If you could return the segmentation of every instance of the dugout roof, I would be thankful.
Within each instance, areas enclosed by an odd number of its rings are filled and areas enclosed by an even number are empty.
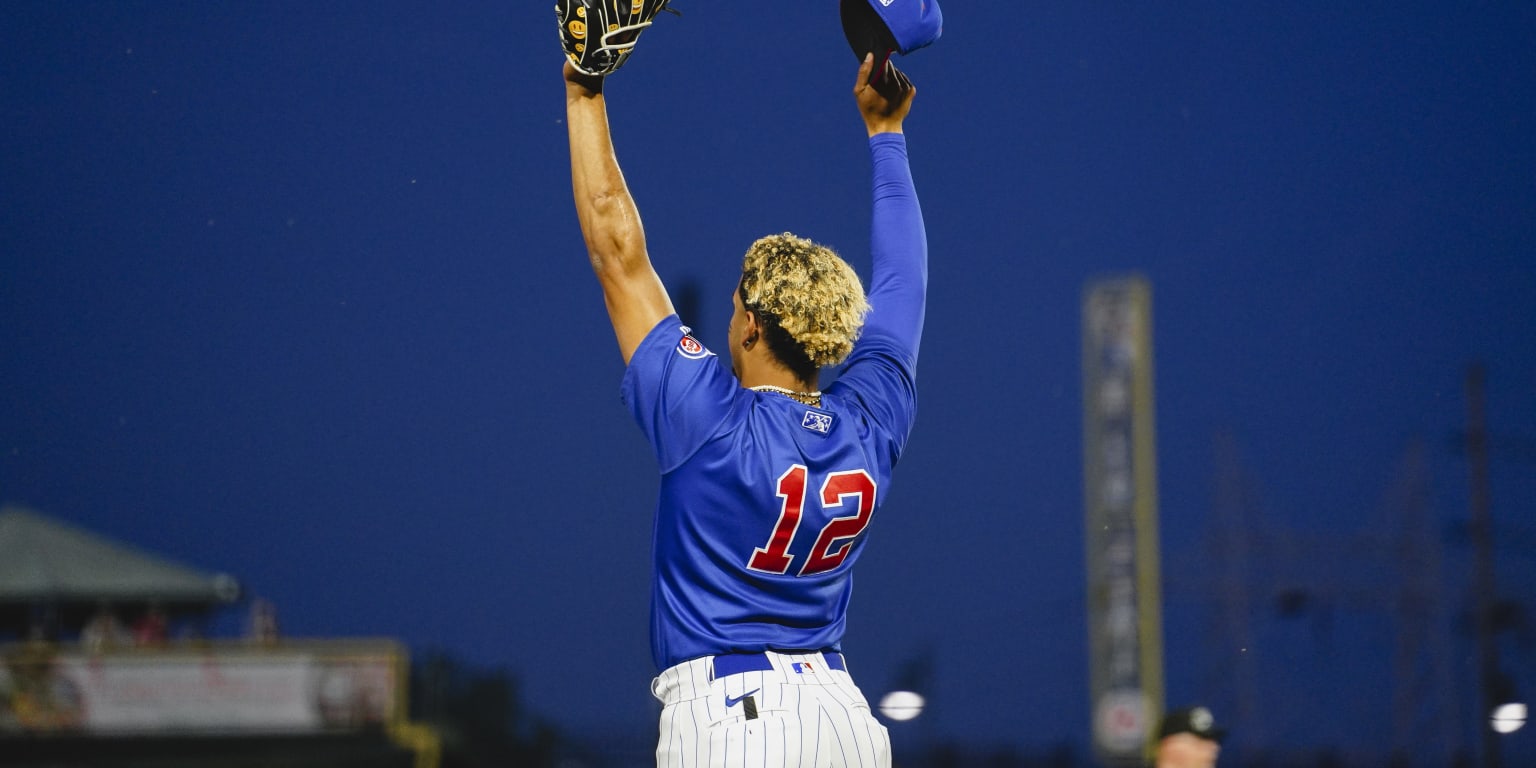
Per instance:
[[[20,507],[0,507],[0,606],[52,604],[58,606],[109,603],[119,605],[158,603],[170,609],[195,610],[233,601],[239,596],[238,583],[229,574],[205,572],[159,557]]]

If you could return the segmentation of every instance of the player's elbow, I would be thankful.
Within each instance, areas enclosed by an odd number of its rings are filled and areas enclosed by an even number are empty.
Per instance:
[[[586,244],[593,269],[600,274],[631,269],[634,263],[645,260],[645,250],[643,229],[637,212],[626,195],[593,195],[583,201],[581,216]]]
[[[616,232],[607,232],[587,239],[587,243],[590,267],[604,284],[620,281],[648,265],[648,259],[642,239],[628,237]]]

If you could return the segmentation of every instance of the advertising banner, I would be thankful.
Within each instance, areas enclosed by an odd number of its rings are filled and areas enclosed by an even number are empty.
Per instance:
[[[17,647],[8,650],[0,667],[0,736],[48,732],[67,732],[79,735],[112,735],[306,734],[343,732],[387,725],[403,713],[402,656],[390,648],[341,648],[150,650],[90,653],[63,648]]]

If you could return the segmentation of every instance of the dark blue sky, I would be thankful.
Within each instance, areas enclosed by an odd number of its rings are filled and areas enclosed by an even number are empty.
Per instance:
[[[1443,545],[1446,665],[1464,686],[1474,668],[1458,615],[1467,602],[1466,463],[1448,444],[1465,422],[1464,366],[1486,361],[1493,469],[1502,592],[1533,607],[1536,425],[1536,7],[1517,3],[1065,4],[950,2],[944,39],[901,63],[921,89],[907,129],[933,255],[919,423],[858,578],[846,647],[856,676],[872,698],[887,690],[901,661],[930,652],[937,686],[923,735],[985,744],[1087,744],[1078,303],[1089,280],[1136,271],[1153,283],[1170,704],[1204,700],[1236,707],[1212,587],[1220,563],[1208,547],[1219,481],[1243,473],[1255,497],[1250,530],[1317,538],[1275,567],[1339,586],[1310,617],[1277,622],[1264,595],[1254,609],[1262,723],[1235,735],[1233,748],[1339,744],[1362,750],[1391,743],[1390,654],[1395,642],[1389,606],[1400,567],[1347,542],[1402,529],[1391,499],[1411,440],[1424,441],[1431,537]],[[617,399],[621,365],[570,204],[558,43],[548,3],[52,2],[8,2],[0,26],[0,501],[19,503],[206,569],[229,571],[276,604],[286,633],[391,636],[518,674],[531,706],[560,723],[643,744],[654,731],[646,625],[653,460]],[[608,89],[616,142],[664,280],[697,285],[700,337],[719,345],[741,252],[758,235],[788,230],[834,245],[864,269],[868,237],[868,160],[834,3],[679,2],[684,17],[662,17]],[[1535,628],[1505,639],[1506,664],[1526,691],[1536,691]],[[1506,755],[1536,756],[1531,729],[1508,739]],[[1461,688],[1454,716],[1471,721],[1470,689]]]

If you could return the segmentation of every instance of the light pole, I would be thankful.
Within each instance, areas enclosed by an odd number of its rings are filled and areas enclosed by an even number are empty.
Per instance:
[[[1510,702],[1502,701],[1502,680],[1500,675],[1494,616],[1496,587],[1493,557],[1492,526],[1488,482],[1488,443],[1484,415],[1484,367],[1475,363],[1469,366],[1466,379],[1467,417],[1466,448],[1469,466],[1469,527],[1474,553],[1474,616],[1479,675],[1479,714],[1478,725],[1482,768],[1500,768],[1499,735],[1493,724],[1494,713],[1499,706]]]

